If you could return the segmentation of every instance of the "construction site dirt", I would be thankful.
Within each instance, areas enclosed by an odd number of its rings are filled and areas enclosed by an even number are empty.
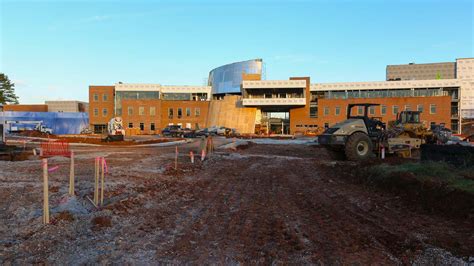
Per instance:
[[[176,147],[111,147],[74,147],[76,176],[75,197],[68,197],[69,159],[60,157],[48,158],[49,167],[59,167],[49,175],[49,200],[51,216],[50,224],[42,224],[43,191],[41,161],[34,157],[24,161],[0,161],[0,264],[79,264],[112,263],[151,264],[162,263],[185,264],[257,264],[417,264],[422,265],[467,263],[474,260],[474,213],[463,217],[445,215],[420,208],[416,202],[397,193],[350,180],[359,163],[330,160],[325,150],[313,145],[301,144],[272,145],[264,144],[252,144],[233,149],[218,148],[224,144],[232,143],[233,139],[215,138],[216,151],[201,161],[199,140],[178,146],[177,170],[175,166]],[[94,161],[95,157],[104,157],[109,168],[105,176],[104,206],[96,208],[89,199],[93,199]],[[196,155],[194,165],[190,159],[190,150]]]

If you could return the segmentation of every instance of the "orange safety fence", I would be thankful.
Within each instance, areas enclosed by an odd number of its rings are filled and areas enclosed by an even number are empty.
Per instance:
[[[41,156],[43,157],[62,156],[66,157],[70,157],[71,154],[69,146],[69,143],[61,141],[58,141],[54,142],[45,142],[41,143]]]

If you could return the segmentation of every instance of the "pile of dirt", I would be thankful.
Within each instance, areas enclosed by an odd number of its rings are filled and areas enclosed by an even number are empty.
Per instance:
[[[376,159],[363,162],[353,163],[356,165],[347,164],[343,162],[336,162],[328,173],[333,176],[341,177],[353,183],[368,185],[380,190],[387,191],[396,195],[406,202],[408,206],[427,212],[443,216],[455,218],[461,218],[474,217],[474,199],[473,194],[459,189],[454,188],[441,180],[433,179],[421,179],[415,174],[411,172],[400,171],[396,171],[388,173],[380,173],[380,165],[397,166],[402,166],[408,164],[413,164],[415,160],[396,157],[390,157],[385,160]]]
[[[77,143],[94,144],[99,145],[122,146],[126,146],[137,145],[150,144],[163,143],[182,140],[183,139],[175,138],[163,138],[144,141],[138,141],[130,140],[118,141],[106,142],[99,138],[81,137],[73,136],[75,137],[63,137],[57,140],[69,143]]]
[[[23,136],[29,137],[46,138],[56,138],[57,136],[53,134],[50,134],[37,131],[33,130],[26,130],[19,133],[18,134],[18,135]]]

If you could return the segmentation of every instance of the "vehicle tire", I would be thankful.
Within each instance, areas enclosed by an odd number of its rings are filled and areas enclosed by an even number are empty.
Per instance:
[[[353,161],[358,161],[365,160],[371,157],[373,153],[373,145],[371,140],[367,134],[360,132],[356,132],[350,136],[346,142],[345,147],[345,153],[348,160]]]

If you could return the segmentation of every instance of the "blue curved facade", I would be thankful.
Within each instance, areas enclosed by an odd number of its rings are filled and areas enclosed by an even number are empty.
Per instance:
[[[233,94],[237,93],[241,93],[240,87],[242,80],[242,73],[251,74],[262,74],[262,69],[263,59],[254,59],[240,62],[237,62],[221,66],[211,70],[209,74],[208,85],[212,87],[212,94],[224,94],[229,93]]]

